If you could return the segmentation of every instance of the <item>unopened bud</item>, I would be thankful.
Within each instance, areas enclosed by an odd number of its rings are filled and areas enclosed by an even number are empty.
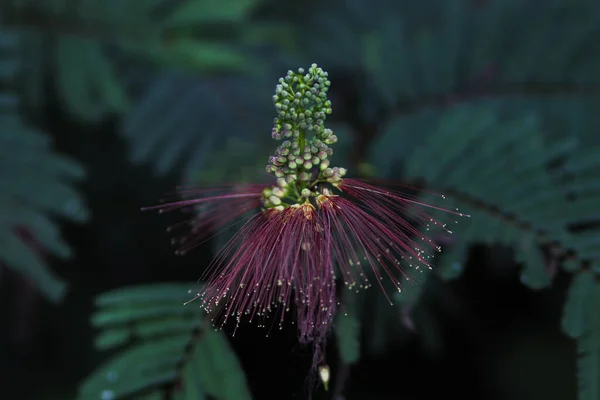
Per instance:
[[[319,366],[318,370],[320,378],[323,383],[325,390],[328,391],[328,386],[330,379],[330,371],[328,366],[326,365],[321,365],[323,366]]]
[[[329,166],[330,165],[330,161],[328,159],[324,159],[326,160],[321,161],[320,166],[320,170],[322,171],[326,170]]]
[[[269,202],[270,200],[271,204],[276,205],[276,206],[281,204],[281,199],[278,197],[273,195],[269,197]]]
[[[286,188],[288,185],[284,178],[283,177],[281,178],[277,178],[277,185],[282,188]]]
[[[333,135],[332,135],[325,139],[325,143],[328,144],[332,144],[337,143],[337,136]]]
[[[291,184],[296,181],[297,177],[296,174],[290,174],[285,177],[286,182],[289,184]]]

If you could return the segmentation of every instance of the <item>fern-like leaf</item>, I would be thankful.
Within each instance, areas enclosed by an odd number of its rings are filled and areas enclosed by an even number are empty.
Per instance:
[[[439,191],[450,194],[449,190],[461,190],[455,195],[448,195],[449,207],[457,207],[471,214],[471,219],[461,221],[460,231],[457,238],[461,242],[477,242],[516,245],[518,261],[526,261],[522,276],[525,283],[536,288],[546,287],[549,283],[537,241],[532,246],[530,235],[509,221],[514,217],[524,226],[535,226],[536,231],[551,231],[556,226],[543,215],[538,217],[530,213],[532,201],[536,198],[553,197],[558,204],[553,209],[565,205],[564,200],[545,168],[547,155],[536,119],[530,116],[518,118],[508,121],[501,121],[485,106],[461,106],[452,108],[441,117],[438,126],[427,138],[428,143],[413,151],[407,161],[406,175],[412,179],[423,179],[428,185],[440,187]],[[442,259],[441,268],[452,270],[464,260],[464,254],[452,252],[450,257]],[[485,202],[487,209],[481,210],[466,205],[465,199]],[[427,161],[436,159],[435,163]]]
[[[58,216],[80,222],[86,221],[89,216],[81,198],[71,185],[71,181],[80,180],[85,176],[81,166],[72,160],[53,152],[50,138],[35,129],[22,118],[19,97],[6,88],[0,94],[0,262],[28,276],[51,301],[59,301],[65,293],[66,283],[50,271],[43,257],[43,250],[63,258],[70,257],[71,251],[68,245],[63,241],[53,216]],[[0,64],[0,80],[5,83],[16,80],[20,71],[19,48],[22,35],[14,31],[0,30],[0,52],[3,58]]]
[[[246,400],[251,398],[243,372],[223,333],[212,328],[201,308],[196,304],[182,305],[198,287],[193,284],[155,284],[119,289],[98,296],[95,303],[99,309],[92,319],[94,326],[102,330],[96,341],[96,346],[103,350],[114,349],[117,353],[91,374],[80,387],[79,398],[83,400],[102,398],[118,399],[134,395],[138,398],[161,398],[167,389],[176,398],[184,400],[199,400],[208,396],[221,400]]]
[[[156,158],[156,170],[160,173],[167,173],[179,160],[186,159],[183,182],[196,181],[198,171],[207,167],[209,161],[218,161],[218,168],[230,168],[236,161],[225,154],[221,160],[214,160],[215,151],[221,151],[219,144],[244,140],[264,130],[272,118],[272,106],[268,99],[270,98],[269,86],[260,81],[231,77],[200,79],[183,74],[169,73],[159,77],[148,89],[142,100],[123,122],[123,133],[131,144],[132,157],[135,162],[146,161],[152,157]],[[241,154],[253,154],[246,149]],[[261,135],[267,139],[269,135]]]
[[[235,43],[253,28],[246,23],[252,9],[257,6],[259,0],[239,0],[225,6],[209,0],[187,0],[182,2],[150,0],[143,0],[125,3],[117,0],[78,0],[72,4],[59,0],[44,0],[33,2],[10,0],[0,5],[0,12],[9,25],[23,30],[29,36],[23,54],[36,57],[39,65],[39,55],[47,55],[52,62],[53,70],[52,76],[59,95],[67,109],[77,117],[86,120],[95,120],[109,113],[123,113],[129,109],[131,101],[127,85],[118,69],[119,55],[133,56],[150,63],[165,67],[182,67],[193,71],[208,72],[245,69],[250,56]],[[223,26],[223,33],[208,34],[204,26]],[[31,76],[23,80],[39,82],[39,76]],[[39,74],[45,71],[30,69],[31,74]],[[28,93],[32,92],[31,88],[28,84]],[[49,43],[48,38],[55,39]]]
[[[593,204],[598,204],[598,192],[590,191],[591,182],[583,186],[573,186],[573,179],[588,181],[587,172],[578,170],[569,160],[558,174],[548,168],[549,163],[561,159],[580,160],[577,140],[567,139],[551,145],[545,143],[537,119],[531,115],[506,119],[497,118],[492,110],[495,102],[477,106],[465,105],[451,108],[439,118],[438,124],[427,137],[427,142],[412,151],[406,162],[406,175],[411,179],[422,179],[429,186],[447,195],[447,207],[457,207],[472,215],[469,220],[461,220],[461,228],[454,240],[460,243],[477,242],[489,244],[495,243],[514,246],[517,260],[523,263],[522,281],[532,288],[546,287],[550,282],[546,261],[540,245],[554,241],[562,242],[563,248],[580,249],[581,256],[587,258],[593,254],[584,250],[577,234],[569,229],[572,224],[590,218]],[[456,263],[454,255],[447,259],[442,256],[440,267],[449,268],[447,263]],[[591,168],[595,161],[590,158],[586,168]],[[579,193],[576,200],[568,200],[569,196]],[[380,141],[385,144],[388,137],[381,137]],[[581,211],[584,202],[588,206]],[[377,152],[377,143],[372,151]]]

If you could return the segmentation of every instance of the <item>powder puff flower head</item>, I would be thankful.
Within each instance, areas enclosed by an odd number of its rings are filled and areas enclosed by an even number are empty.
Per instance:
[[[354,289],[382,286],[382,279],[389,279],[400,292],[408,277],[406,268],[431,268],[429,258],[439,248],[435,242],[422,234],[422,227],[433,225],[444,226],[426,213],[428,206],[397,192],[376,186],[361,180],[346,178],[347,170],[329,163],[337,137],[333,131],[325,127],[326,116],[332,113],[332,103],[326,98],[330,83],[327,73],[314,64],[306,71],[301,68],[279,80],[273,99],[277,114],[271,136],[280,143],[268,161],[266,171],[274,177],[272,185],[237,185],[201,191],[182,191],[183,200],[150,208],[164,211],[195,208],[197,213],[190,222],[192,232],[176,241],[181,253],[199,244],[206,230],[242,221],[240,229],[218,254],[211,264],[204,289],[194,297],[214,317],[213,321],[220,326],[230,319],[239,324],[243,319],[263,325],[282,325],[290,315],[296,324],[301,343],[314,343],[316,367],[322,363],[322,349],[337,309],[336,281]],[[240,218],[253,210],[254,214],[245,219]]]

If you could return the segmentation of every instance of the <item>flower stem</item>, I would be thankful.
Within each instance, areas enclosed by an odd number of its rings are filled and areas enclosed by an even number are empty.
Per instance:
[[[303,129],[299,129],[299,136],[298,140],[299,148],[303,151],[305,147],[305,141],[306,137],[305,130]]]

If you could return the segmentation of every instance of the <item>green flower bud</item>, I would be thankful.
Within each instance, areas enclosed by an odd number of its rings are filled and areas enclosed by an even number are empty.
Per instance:
[[[281,204],[281,199],[275,196],[270,196],[269,199],[270,203],[276,206]]]
[[[337,136],[333,135],[332,135],[325,139],[325,143],[328,144],[335,144],[337,141]]]

